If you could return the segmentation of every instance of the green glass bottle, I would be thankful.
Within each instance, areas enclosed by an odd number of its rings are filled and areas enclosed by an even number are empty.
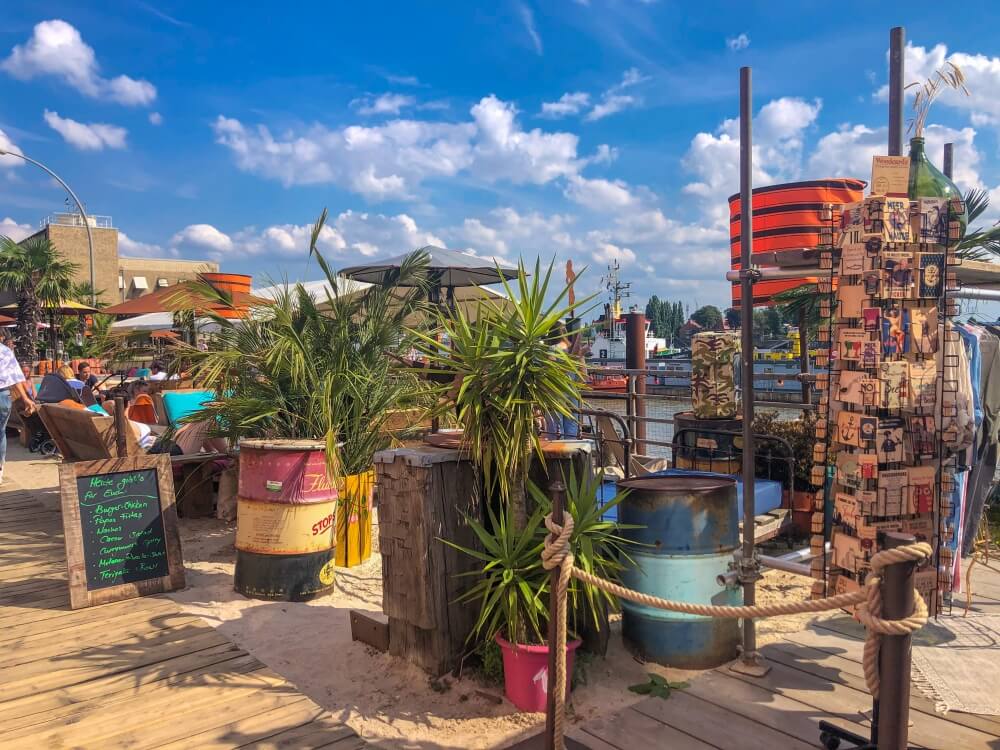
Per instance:
[[[927,157],[925,150],[925,142],[923,137],[913,137],[910,142],[910,160],[908,186],[908,194],[911,201],[923,197],[962,198],[962,194],[952,180],[939,170],[933,164]],[[959,217],[961,228],[961,235],[964,236],[967,226],[967,216],[964,210]]]

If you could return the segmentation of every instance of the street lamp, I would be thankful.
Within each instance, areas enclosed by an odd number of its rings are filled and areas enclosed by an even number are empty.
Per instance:
[[[73,199],[79,211],[87,234],[89,253],[91,300],[91,305],[96,308],[96,294],[94,250],[91,228],[82,203],[65,181],[43,164],[20,153],[10,151],[0,148],[0,157],[5,156],[17,157],[38,167],[47,173],[61,185]]]

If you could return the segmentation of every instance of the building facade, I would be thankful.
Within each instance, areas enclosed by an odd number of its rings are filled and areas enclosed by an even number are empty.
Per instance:
[[[123,257],[119,255],[118,232],[109,216],[87,216],[93,242],[94,285],[104,303],[114,304],[143,295],[180,282],[196,278],[199,273],[220,271],[217,262],[174,259]],[[75,213],[54,213],[43,219],[40,230],[31,237],[42,236],[48,238],[62,256],[77,265],[74,283],[89,283],[91,276],[90,254],[87,233],[80,215]],[[3,294],[5,305],[13,301],[13,295]]]

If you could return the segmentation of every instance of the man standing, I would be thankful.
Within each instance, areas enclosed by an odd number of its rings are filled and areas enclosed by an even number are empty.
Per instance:
[[[13,402],[18,401],[30,409],[33,402],[27,397],[23,386],[25,379],[21,367],[17,361],[13,351],[6,345],[0,344],[0,482],[2,484],[7,445],[6,436],[6,428]]]

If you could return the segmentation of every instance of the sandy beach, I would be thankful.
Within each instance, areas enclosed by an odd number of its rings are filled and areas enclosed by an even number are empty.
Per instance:
[[[502,696],[502,687],[487,684],[468,672],[459,679],[434,679],[417,667],[350,640],[349,610],[381,612],[381,568],[378,554],[359,567],[338,570],[336,592],[307,603],[264,602],[247,599],[233,590],[235,524],[212,519],[180,519],[187,588],[168,595],[255,656],[372,743],[382,747],[403,748],[473,749],[506,747],[537,731],[545,723],[543,714],[520,714]],[[626,688],[647,679],[646,672],[657,672],[675,680],[691,679],[696,673],[641,664],[622,646],[619,623],[613,623],[608,657],[589,662],[585,682],[574,690],[569,711],[574,724],[615,712],[642,699]],[[26,489],[36,489],[44,503],[58,507],[57,476],[58,459],[39,458],[10,440],[6,476]],[[808,597],[809,580],[769,570],[758,588],[758,602]],[[758,631],[761,644],[778,639],[780,633],[801,629],[812,615],[761,622]]]

